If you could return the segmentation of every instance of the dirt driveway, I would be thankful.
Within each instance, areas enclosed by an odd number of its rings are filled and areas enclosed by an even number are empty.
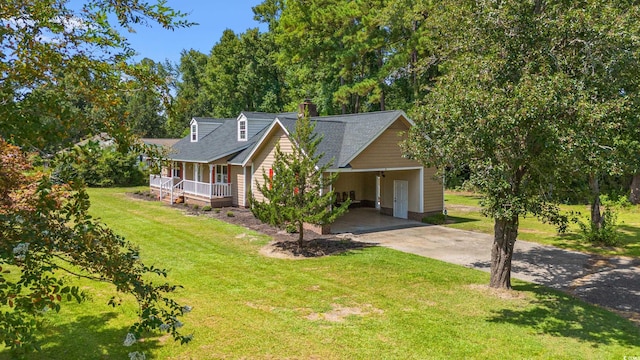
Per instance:
[[[640,259],[623,257],[606,257],[581,253],[517,240],[512,265],[512,277],[572,293],[588,302],[600,305],[625,313],[630,317],[640,320]],[[493,236],[438,226],[421,226],[365,233],[353,236],[354,240],[372,243],[402,251],[489,272],[490,267],[490,247]]]

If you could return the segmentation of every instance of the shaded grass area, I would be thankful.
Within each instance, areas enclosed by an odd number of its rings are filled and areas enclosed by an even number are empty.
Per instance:
[[[559,235],[554,225],[546,224],[531,216],[520,219],[520,225],[518,239],[556,246],[562,248],[607,255],[640,256],[640,205],[617,210],[620,235],[620,244],[615,247],[606,247],[594,245],[584,241],[580,238],[578,224],[572,223],[569,227],[569,232]],[[479,196],[471,193],[453,192],[448,191],[445,195],[445,203],[448,211],[447,226],[460,229],[493,234],[493,220],[482,215],[480,211]],[[589,210],[588,205],[562,205],[561,210],[567,213],[571,212],[578,214],[578,218],[584,222],[588,222]]]
[[[68,304],[61,313],[48,315],[43,338],[43,352],[30,355],[27,359],[65,359],[126,358],[129,351],[144,351],[148,359],[215,359],[224,358],[279,359],[283,358],[312,359],[541,358],[617,358],[640,353],[640,331],[628,321],[612,313],[538,286],[515,281],[516,292],[497,292],[486,289],[489,274],[379,247],[362,247],[334,256],[302,260],[265,259],[257,251],[270,240],[265,236],[209,218],[189,216],[159,203],[128,199],[121,189],[94,189],[90,192],[93,205],[92,213],[101,218],[116,231],[141,247],[141,256],[145,262],[170,269],[169,279],[185,286],[175,294],[178,300],[194,308],[184,319],[184,333],[194,333],[194,341],[184,347],[154,333],[131,348],[121,346],[129,324],[135,320],[135,307],[130,303],[114,309],[105,305],[114,290],[106,284],[79,282],[93,297],[83,304]],[[0,350],[0,359],[11,358],[11,352]]]

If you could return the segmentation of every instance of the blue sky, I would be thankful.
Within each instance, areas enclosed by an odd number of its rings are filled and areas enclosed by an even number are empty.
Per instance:
[[[259,27],[266,32],[266,25],[256,22],[253,18],[252,7],[261,3],[263,0],[168,0],[167,4],[173,8],[189,14],[188,20],[199,24],[189,28],[177,29],[173,31],[164,29],[157,25],[150,28],[137,26],[136,33],[125,33],[133,48],[139,53],[137,60],[147,57],[155,61],[163,61],[167,59],[175,63],[179,63],[180,53],[183,49],[193,49],[208,54],[215,43],[217,43],[225,29],[229,28],[238,34],[249,28]]]

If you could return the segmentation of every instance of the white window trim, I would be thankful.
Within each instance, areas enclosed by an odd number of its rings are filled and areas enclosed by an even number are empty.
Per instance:
[[[243,118],[238,121],[238,127],[237,131],[238,131],[237,135],[238,137],[238,141],[247,141],[248,137],[248,124],[247,120]],[[244,124],[244,138],[242,135],[241,124]]]
[[[228,166],[225,164],[216,164],[215,167],[215,177],[216,175],[215,183],[220,184],[228,184]],[[222,181],[218,181],[219,176]]]
[[[197,122],[194,121],[191,125],[190,127],[191,133],[190,131],[190,136],[191,142],[197,142],[198,140],[198,126]],[[194,130],[195,128],[195,132]]]

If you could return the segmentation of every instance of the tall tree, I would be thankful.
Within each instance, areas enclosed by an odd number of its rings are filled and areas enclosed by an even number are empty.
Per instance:
[[[438,46],[444,74],[416,114],[417,123],[406,146],[415,157],[430,165],[458,168],[467,165],[471,171],[471,182],[481,190],[485,214],[494,218],[494,239],[491,251],[491,287],[510,288],[511,261],[520,217],[529,214],[557,223],[563,223],[552,189],[562,189],[575,174],[602,172],[616,157],[602,157],[608,143],[602,142],[611,129],[628,129],[629,114],[637,111],[637,75],[639,68],[638,6],[622,1],[553,2],[543,1],[488,1],[451,1],[432,8],[429,17],[431,38]]]
[[[315,125],[305,116],[297,121],[295,129],[291,135],[292,147],[292,153],[281,152],[280,143],[276,145],[275,156],[273,167],[273,178],[264,173],[264,182],[261,186],[257,181],[258,189],[267,201],[257,201],[252,193],[250,200],[250,207],[255,216],[264,222],[277,226],[284,227],[292,224],[298,232],[298,244],[301,249],[304,245],[304,224],[327,225],[332,223],[348,210],[349,201],[344,202],[341,206],[337,207],[332,206],[335,196],[331,186],[337,179],[337,173],[326,174],[327,169],[331,166],[331,162],[319,166],[323,154],[317,154],[317,147],[322,138],[314,131]]]
[[[134,53],[126,40],[110,23],[111,18],[124,28],[133,28],[134,24],[156,22],[168,29],[189,25],[182,15],[167,7],[164,1],[151,4],[134,0],[112,1],[88,1],[78,10],[61,0],[6,0],[0,8],[0,165],[0,192],[4,195],[0,201],[0,317],[0,339],[7,347],[23,349],[37,348],[36,335],[40,322],[36,321],[48,309],[59,310],[63,297],[83,299],[77,287],[66,283],[65,274],[72,274],[114,284],[114,291],[133,295],[139,305],[139,319],[130,328],[124,344],[131,345],[145,332],[158,329],[171,334],[177,340],[187,342],[190,338],[179,333],[181,322],[177,319],[187,310],[168,296],[177,286],[150,282],[156,276],[165,277],[165,271],[141,263],[136,248],[87,214],[89,202],[81,181],[62,182],[48,174],[38,172],[29,165],[25,151],[62,148],[74,140],[69,134],[76,129],[107,131],[126,149],[132,144],[133,136],[122,123],[120,115],[121,95],[129,84],[121,79],[131,77],[155,87],[161,80],[128,62]]]
[[[213,105],[214,116],[221,117],[233,117],[242,111],[257,111],[278,112],[283,110],[285,99],[285,91],[284,82],[279,68],[274,65],[273,57],[276,52],[275,44],[269,34],[261,33],[256,29],[250,29],[237,36],[232,30],[226,29],[219,42],[213,47],[207,64],[206,77],[208,94]]]
[[[176,84],[175,95],[172,100],[169,112],[169,117],[167,123],[167,132],[169,136],[178,137],[187,129],[190,121],[193,117],[204,117],[213,116],[213,109],[212,100],[208,94],[206,79],[206,70],[208,59],[207,55],[195,50],[182,50],[179,66],[174,71],[177,78]]]
[[[168,85],[161,83],[159,88],[147,84],[133,79],[127,93],[123,94],[124,102],[124,119],[128,124],[133,133],[141,137],[158,138],[166,136],[166,113],[162,95],[168,93],[162,89]],[[152,74],[160,79],[165,79],[169,76],[162,63],[157,63],[150,59],[145,58],[138,64],[143,70]]]
[[[258,19],[268,23],[280,49],[279,63],[287,68],[286,78],[297,98],[312,97],[323,113],[351,113],[390,109],[411,110],[417,100],[424,95],[437,72],[429,38],[423,35],[428,28],[426,17],[429,12],[429,3],[424,1],[393,0],[381,1],[312,0],[308,1],[267,1],[253,9]]]

